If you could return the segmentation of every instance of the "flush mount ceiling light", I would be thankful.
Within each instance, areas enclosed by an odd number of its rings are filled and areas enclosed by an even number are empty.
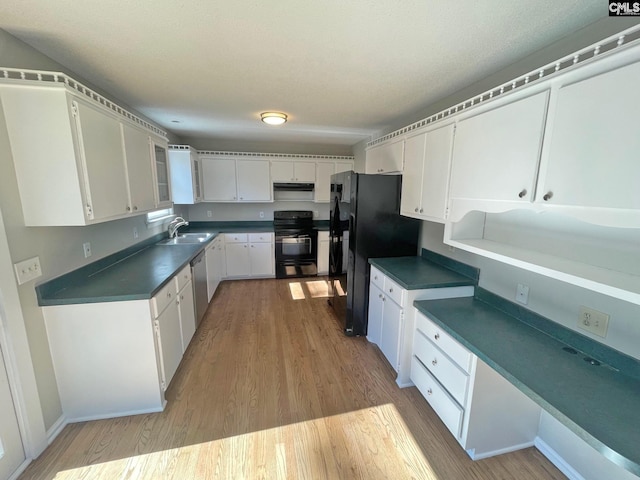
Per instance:
[[[264,112],[260,114],[260,116],[262,121],[270,125],[280,125],[284,124],[287,120],[287,115],[283,113],[277,112]]]

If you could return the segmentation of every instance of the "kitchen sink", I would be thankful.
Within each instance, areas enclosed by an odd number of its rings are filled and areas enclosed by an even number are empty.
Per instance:
[[[201,233],[185,233],[179,234],[175,237],[170,239],[166,239],[161,241],[156,244],[160,245],[169,245],[192,244],[197,244],[206,242],[215,234],[211,233],[199,232]]]

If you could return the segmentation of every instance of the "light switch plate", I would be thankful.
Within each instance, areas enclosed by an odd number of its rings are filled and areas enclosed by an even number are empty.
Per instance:
[[[519,284],[517,286],[516,297],[516,301],[522,304],[527,305],[528,303],[529,287],[527,285]]]
[[[41,276],[42,274],[39,258],[38,256],[22,261],[18,263],[14,264],[14,266],[19,286],[25,283]]]
[[[91,250],[91,246],[90,242],[85,242],[87,243],[83,243],[83,248],[84,256],[85,258],[89,258],[92,254]]]

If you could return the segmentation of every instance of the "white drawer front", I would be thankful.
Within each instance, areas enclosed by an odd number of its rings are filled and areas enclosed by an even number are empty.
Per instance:
[[[453,435],[458,439],[460,435],[464,410],[448,394],[414,355],[411,366],[411,379],[418,389]]]
[[[419,311],[416,311],[415,321],[416,323],[416,329],[420,331],[437,346],[459,366],[463,370],[468,373],[470,372],[471,358],[472,354],[468,350]]]
[[[157,318],[164,310],[168,306],[171,301],[175,300],[176,294],[176,285],[173,280],[170,280],[151,300],[154,318]]]
[[[388,277],[385,277],[384,286],[384,290],[385,295],[391,298],[397,305],[403,306],[402,300],[403,294],[404,289]]]
[[[191,280],[191,274],[190,265],[186,265],[175,277],[176,287],[176,292],[181,291],[184,286]]]
[[[318,242],[322,241],[326,241],[330,240],[330,236],[328,231],[318,231]]]
[[[428,369],[442,385],[456,400],[459,404],[464,406],[469,382],[469,377],[467,373],[462,370],[438,348],[419,331],[416,331],[414,342],[414,348],[413,353]]]
[[[384,291],[384,282],[385,276],[381,272],[381,271],[376,268],[372,266],[371,265],[370,276],[370,282],[376,285],[380,290]]]
[[[254,243],[271,243],[273,240],[273,234],[269,232],[265,232],[263,233],[255,233],[249,234],[249,242]]]
[[[248,238],[247,234],[225,234],[225,243],[246,243],[248,242]]]

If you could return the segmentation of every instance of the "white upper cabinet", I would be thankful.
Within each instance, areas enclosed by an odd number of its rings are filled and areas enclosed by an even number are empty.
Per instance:
[[[365,173],[371,174],[384,173],[389,173],[402,172],[403,168],[404,138],[394,140],[368,148],[366,152]]]
[[[150,147],[149,133],[135,126],[124,123],[122,123],[122,134],[128,178],[129,192],[129,203],[126,210],[136,213],[149,211],[154,209],[156,205],[155,200],[155,190],[153,168]]]
[[[232,202],[237,201],[236,173],[235,160],[231,159],[220,159],[209,157],[201,157],[203,187],[204,201],[213,201]]]
[[[202,156],[201,160],[204,200],[218,202],[272,202],[272,186],[270,178],[270,165],[268,161],[260,160],[245,160]]]
[[[450,194],[451,198],[524,202],[530,202],[533,195],[541,149],[549,92],[544,91],[531,96],[492,107],[492,109],[461,120],[457,124],[453,153]]]
[[[279,160],[275,160],[271,162],[271,174],[273,182],[286,182],[313,183],[316,181],[315,162],[299,162]]]
[[[171,192],[174,203],[181,204],[194,204],[202,201],[200,162],[197,153],[192,147],[181,145],[171,145],[169,148],[169,160],[171,180]]]
[[[557,101],[550,106],[548,137],[546,141],[550,145],[542,162],[536,201],[544,204],[640,210],[640,117],[637,112],[640,107],[640,91],[638,84],[640,77],[640,63],[636,62],[562,87],[558,90]]]
[[[330,197],[331,175],[333,175],[335,171],[335,167],[333,162],[319,163],[314,163],[316,171],[315,174],[316,179],[314,191],[314,202],[319,203],[327,203],[330,201]]]
[[[401,206],[401,214],[407,216],[431,221],[444,222],[446,214],[452,148],[455,125],[451,124],[432,129],[406,138],[404,150],[404,164]]]
[[[125,217],[146,212],[157,206],[154,182],[154,169],[149,141],[151,131],[121,115],[108,106],[83,95],[62,84],[11,81],[0,85],[0,94],[17,177],[25,226],[81,226]],[[165,141],[153,134],[159,144]]]
[[[172,203],[170,181],[170,175],[168,153],[168,143],[158,138],[151,138],[151,153],[154,161],[153,164],[155,168],[156,194],[156,208],[162,208],[170,207]]]
[[[336,162],[335,165],[335,173],[341,173],[347,171],[352,171],[354,168],[354,162],[352,161],[350,162]]]

